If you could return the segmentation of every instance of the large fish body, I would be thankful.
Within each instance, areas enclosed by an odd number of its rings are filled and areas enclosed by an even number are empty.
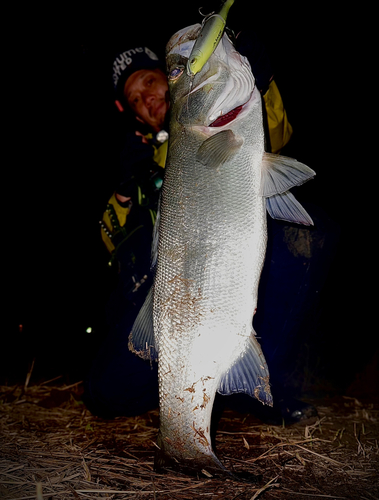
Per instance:
[[[252,388],[261,400],[271,403],[267,367],[259,346],[252,334],[252,321],[257,302],[257,289],[266,248],[266,211],[264,199],[258,195],[260,186],[260,166],[264,150],[261,103],[248,64],[236,53],[226,36],[200,73],[192,79],[185,74],[186,62],[192,42],[184,40],[197,35],[196,27],[193,34],[186,30],[169,42],[167,60],[171,101],[170,142],[160,209],[159,241],[154,296],[154,327],[159,345],[160,434],[158,444],[163,452],[159,455],[164,461],[164,455],[174,458],[187,467],[212,471],[217,461],[211,448],[210,429],[212,406],[222,378],[247,349],[254,349],[259,371]],[[234,122],[220,127],[208,127],[221,113],[225,114],[240,105],[246,105]],[[215,144],[206,143],[206,139],[214,140]]]
[[[216,392],[223,394],[244,392],[267,404],[272,404],[268,368],[252,327],[253,317],[257,304],[257,291],[266,248],[266,216],[267,200],[279,197],[275,173],[266,175],[272,164],[279,165],[274,158],[265,156],[261,98],[254,81],[248,61],[237,52],[226,34],[200,72],[193,77],[186,72],[187,61],[201,25],[193,25],[173,35],[167,46],[167,62],[171,104],[170,139],[165,178],[162,190],[158,227],[156,272],[153,290],[147,301],[153,300],[154,341],[152,351],[158,353],[159,369],[160,423],[156,465],[177,464],[186,469],[212,473],[225,470],[212,450],[210,432],[212,408]],[[299,163],[297,168],[290,167],[302,180],[288,181],[291,175],[279,175],[286,186],[281,188],[287,208],[293,201],[296,211],[302,214],[300,222],[311,223],[302,209],[287,193],[288,184],[302,183],[314,173]],[[279,211],[291,212],[276,200],[269,209],[277,215]],[[136,340],[140,332],[138,328],[132,334]]]

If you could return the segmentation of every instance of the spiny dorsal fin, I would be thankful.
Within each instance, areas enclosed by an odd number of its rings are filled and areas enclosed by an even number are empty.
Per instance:
[[[241,146],[243,142],[242,138],[234,134],[232,130],[224,130],[210,137],[203,142],[199,148],[196,157],[199,162],[211,168],[217,168],[230,159]]]

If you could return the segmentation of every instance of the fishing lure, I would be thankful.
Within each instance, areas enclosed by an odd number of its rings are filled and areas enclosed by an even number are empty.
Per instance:
[[[233,4],[235,0],[224,0],[218,13],[213,13],[205,19],[199,35],[193,47],[187,63],[187,73],[189,76],[193,76],[200,72],[209,58],[216,48],[223,34],[226,23],[226,19],[230,8]]]

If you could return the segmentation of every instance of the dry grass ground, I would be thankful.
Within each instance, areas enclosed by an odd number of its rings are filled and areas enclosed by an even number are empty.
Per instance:
[[[139,417],[123,418],[107,421],[92,416],[80,401],[81,383],[72,386],[58,385],[54,381],[35,386],[0,386],[0,418],[1,430],[0,453],[0,498],[4,500],[124,499],[190,500],[194,499],[253,500],[258,498],[263,500],[350,499],[368,500],[379,499],[379,405],[352,398],[339,398],[332,400],[312,401],[318,408],[319,418],[311,423],[284,428],[265,425],[251,416],[227,411],[221,419],[217,435],[217,454],[229,469],[259,475],[258,483],[240,482],[207,478],[192,478],[179,474],[157,474],[153,468],[155,443],[158,426],[158,411],[153,411]]]

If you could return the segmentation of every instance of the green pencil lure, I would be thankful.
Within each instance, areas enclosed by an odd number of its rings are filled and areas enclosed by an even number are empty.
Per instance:
[[[207,19],[206,17],[199,35],[193,47],[187,63],[187,73],[189,76],[193,76],[200,72],[203,67],[216,48],[223,34],[226,23],[226,19],[230,8],[233,4],[235,0],[224,0],[218,13],[211,14]]]

